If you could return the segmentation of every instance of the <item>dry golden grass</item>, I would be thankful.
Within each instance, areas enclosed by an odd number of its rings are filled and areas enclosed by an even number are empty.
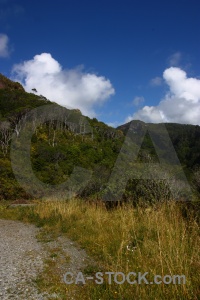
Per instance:
[[[63,290],[66,294],[64,299],[69,299],[67,291],[73,288],[77,299],[145,299],[188,299],[195,300],[199,299],[200,291],[200,243],[199,226],[192,215],[185,219],[182,215],[180,207],[174,202],[163,203],[147,209],[139,207],[135,209],[130,206],[120,207],[116,209],[108,211],[103,205],[89,204],[82,200],[73,199],[69,201],[41,201],[34,208],[26,209],[22,211],[18,210],[18,218],[27,221],[33,222],[49,231],[66,234],[70,238],[77,241],[88,253],[92,258],[96,259],[98,268],[89,268],[90,275],[94,275],[95,271],[112,272],[122,272],[126,274],[133,272],[149,273],[147,277],[149,281],[153,280],[154,275],[185,275],[186,279],[186,284],[148,284],[142,283],[141,285],[135,284],[131,285],[126,282],[120,285],[113,282],[110,286],[106,276],[103,284],[99,285],[94,282],[88,282],[82,286],[63,286]]]
[[[42,220],[49,220],[51,217],[58,220],[54,226],[54,230],[63,231],[71,238],[79,242],[88,252],[93,257],[98,261],[100,270],[118,272],[122,272],[127,275],[130,272],[149,272],[148,278],[153,280],[153,276],[157,274],[162,276],[169,275],[185,275],[186,279],[186,284],[172,284],[148,285],[144,284],[138,285],[132,285],[125,283],[121,285],[111,284],[110,286],[106,281],[104,285],[98,285],[94,283],[86,284],[81,290],[81,295],[83,299],[163,299],[198,299],[199,288],[200,284],[199,276],[200,272],[200,245],[199,228],[196,222],[192,217],[187,220],[184,219],[178,206],[174,202],[164,203],[158,206],[147,209],[138,208],[134,209],[128,206],[122,207],[109,211],[106,210],[103,205],[88,204],[83,201],[74,199],[67,202],[57,201],[46,201],[39,204],[34,210]],[[50,222],[47,226],[51,226]]]

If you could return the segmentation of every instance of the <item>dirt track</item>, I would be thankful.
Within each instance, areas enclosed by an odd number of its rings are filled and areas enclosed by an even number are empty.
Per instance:
[[[85,266],[88,258],[85,251],[74,246],[73,242],[66,238],[58,237],[55,241],[51,241],[45,245],[37,240],[36,236],[39,230],[34,225],[26,224],[17,221],[5,220],[0,220],[0,299],[5,300],[9,299],[24,300],[44,300],[49,299],[50,295],[44,293],[42,294],[38,292],[37,287],[34,281],[39,273],[44,269],[44,259],[48,257],[48,252],[47,248],[54,248],[59,247],[71,258],[67,264],[60,265],[60,273],[61,275],[70,270],[73,273],[77,272]],[[51,298],[59,299],[59,295],[53,294]]]

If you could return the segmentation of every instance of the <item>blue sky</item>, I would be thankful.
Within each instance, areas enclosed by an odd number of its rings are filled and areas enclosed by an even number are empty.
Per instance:
[[[170,122],[200,124],[200,20],[199,16],[200,4],[198,0],[156,1],[131,1],[127,0],[111,1],[87,1],[69,0],[45,1],[0,0],[0,72],[8,77],[22,82],[28,92],[35,87],[39,94],[68,107],[77,107],[85,114],[98,119],[109,124],[116,125],[135,119],[139,119],[149,122],[157,122],[161,121]]]

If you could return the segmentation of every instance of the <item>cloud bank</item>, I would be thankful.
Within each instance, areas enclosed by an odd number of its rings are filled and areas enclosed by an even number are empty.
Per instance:
[[[63,70],[60,64],[48,53],[42,53],[42,54],[34,56],[34,58],[19,64],[14,65],[13,70],[13,80],[18,81],[22,84],[27,92],[32,92],[33,87],[37,89],[38,93],[59,104],[68,108],[80,109],[83,114],[91,117],[95,117],[95,107],[104,103],[109,97],[115,93],[115,91],[110,81],[104,77],[91,73],[87,73],[83,71],[83,68],[79,67],[68,70]]]
[[[164,81],[168,85],[169,89],[165,96],[160,102],[157,106],[145,106],[132,115],[127,117],[126,122],[133,120],[139,119],[148,122],[156,123],[163,122],[170,122],[188,124],[200,125],[200,79],[187,77],[186,72],[179,68],[175,67],[170,67],[164,71],[163,76]]]
[[[0,34],[0,57],[4,57],[2,58],[8,57],[10,53],[8,43],[9,45],[9,39],[7,35],[5,34]]]

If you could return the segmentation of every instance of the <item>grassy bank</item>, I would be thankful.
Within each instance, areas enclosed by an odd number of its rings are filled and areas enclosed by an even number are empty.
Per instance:
[[[198,299],[200,292],[200,281],[199,277],[200,269],[200,243],[199,228],[197,223],[192,215],[188,214],[187,219],[183,217],[180,207],[174,202],[165,203],[146,209],[140,208],[134,209],[128,206],[107,211],[103,205],[88,204],[80,200],[72,200],[68,202],[54,201],[39,202],[35,207],[25,208],[7,208],[1,206],[0,213],[0,217],[11,218],[33,223],[42,228],[43,232],[66,235],[73,240],[77,241],[97,263],[96,267],[90,265],[85,271],[86,274],[91,276],[98,271],[107,272],[122,272],[127,275],[129,272],[142,273],[148,272],[147,279],[151,282],[155,274],[163,276],[168,275],[185,275],[186,279],[186,284],[145,284],[143,281],[141,285],[128,283],[116,284],[112,279],[112,284],[108,284],[107,275],[104,275],[104,283],[99,285],[92,281],[87,281],[85,285],[64,285],[60,283],[58,278],[52,284],[57,284],[66,298],[73,288],[78,294],[78,299],[153,299],[189,299],[193,300]],[[132,281],[137,278],[130,277]],[[120,282],[123,279],[118,276]]]

